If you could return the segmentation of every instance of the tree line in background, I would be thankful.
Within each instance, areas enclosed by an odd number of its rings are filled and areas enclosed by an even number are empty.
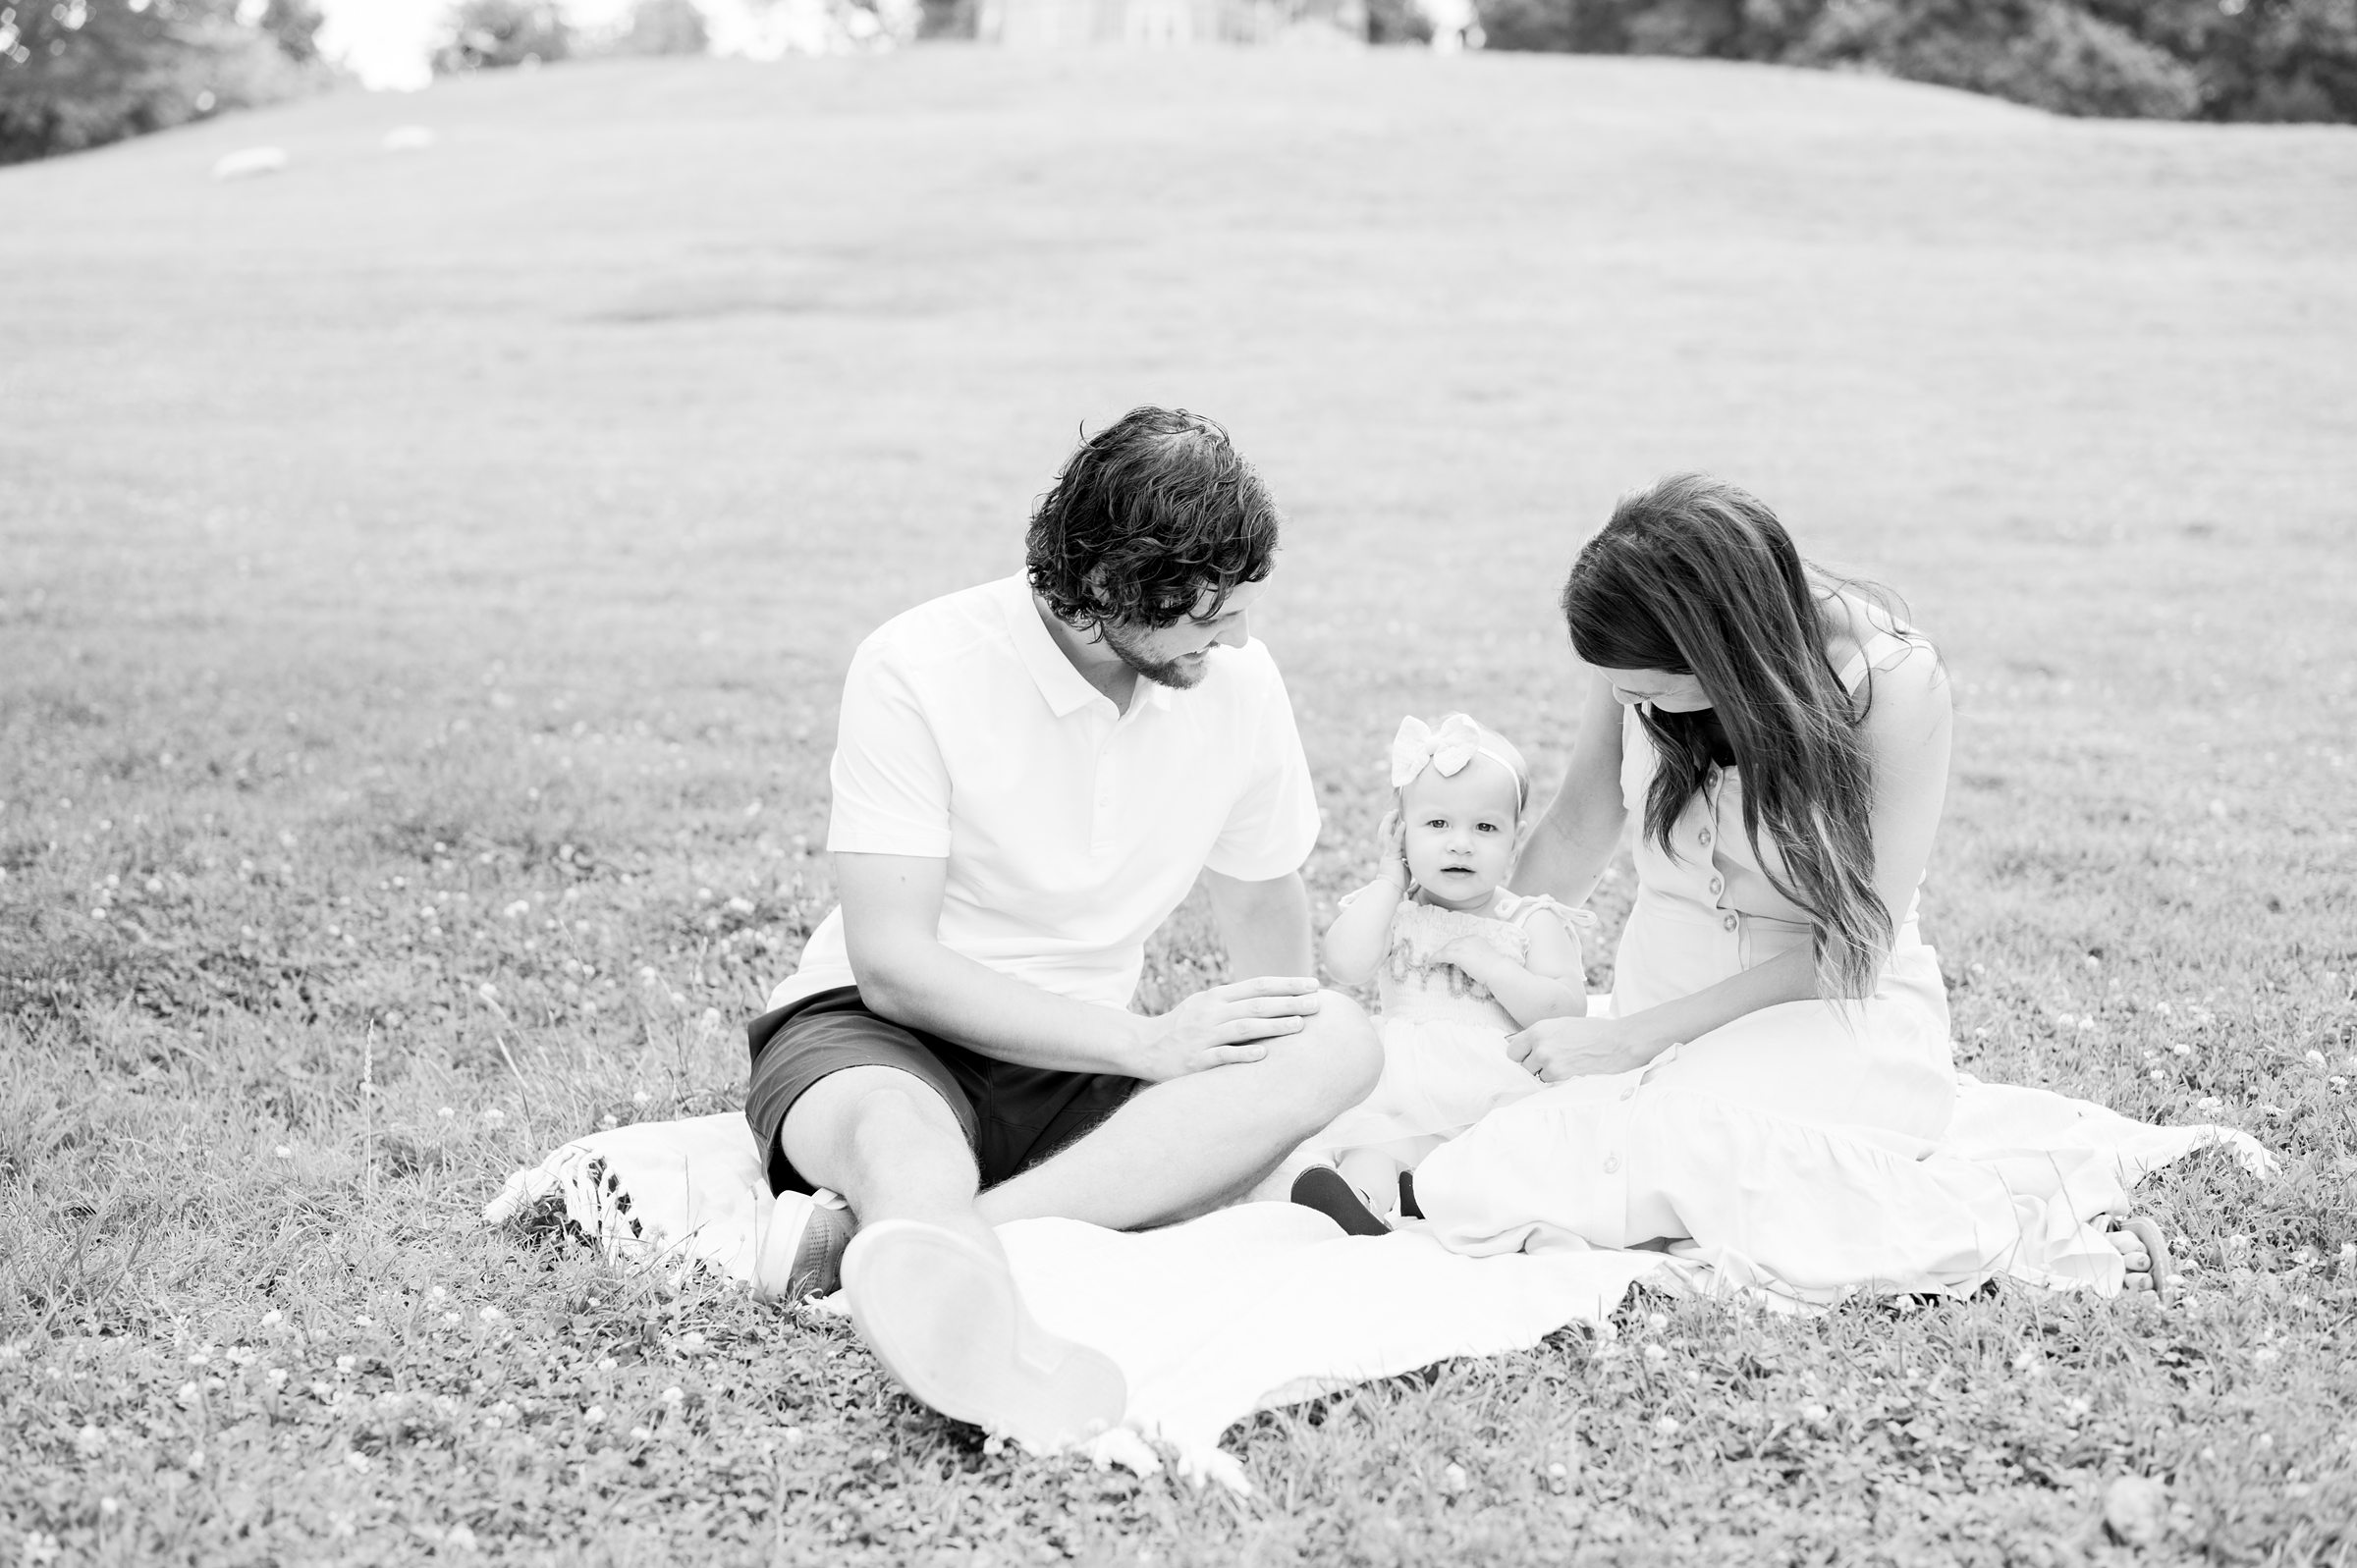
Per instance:
[[[1697,57],[1864,71],[1987,93],[2069,115],[2238,121],[2357,121],[2357,0],[1474,0],[1487,48]]]
[[[1863,71],[1988,93],[2065,114],[2237,121],[2357,121],[2357,0],[1475,0],[1478,41],[1493,49],[1682,56]],[[319,56],[314,0],[0,0],[0,164],[75,150],[335,84],[341,75]],[[459,0],[433,62],[438,74],[537,65],[594,53],[695,54],[708,46],[705,17],[692,0],[639,0],[619,33],[584,37],[553,0]],[[1415,0],[1367,0],[1371,43],[1427,43],[1434,29]],[[922,0],[921,36],[971,36],[973,0]]]
[[[319,56],[314,38],[322,19],[310,0],[0,0],[0,164],[88,147],[235,108],[283,98],[330,83],[336,74]]]
[[[321,57],[315,39],[323,19],[312,0],[0,0],[0,164],[76,151],[218,114],[339,85],[345,75]],[[703,14],[691,0],[639,0],[618,34],[583,36],[550,0],[463,0],[450,14],[433,65],[437,73],[546,63],[595,53],[702,53],[708,45]]]

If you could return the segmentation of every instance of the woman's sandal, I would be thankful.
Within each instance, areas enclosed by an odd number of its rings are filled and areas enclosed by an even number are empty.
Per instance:
[[[2161,1305],[2170,1305],[2181,1292],[2171,1281],[2175,1272],[2172,1256],[2157,1223],[2149,1217],[2128,1214],[2114,1215],[2107,1233],[2124,1256],[2132,1260],[2139,1249],[2120,1245],[2122,1233],[2138,1242],[2147,1262],[2147,1272],[2130,1269],[2126,1286],[2130,1292],[2152,1291]]]

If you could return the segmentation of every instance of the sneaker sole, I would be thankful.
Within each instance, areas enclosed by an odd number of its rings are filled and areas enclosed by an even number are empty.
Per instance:
[[[894,1218],[860,1228],[843,1258],[842,1273],[854,1326],[885,1368],[917,1399],[944,1415],[1007,1434],[1032,1450],[1052,1450],[1120,1424],[1127,1403],[1126,1379],[1118,1365],[1098,1350],[1051,1335],[1031,1319],[1005,1265],[968,1239],[935,1225]]]

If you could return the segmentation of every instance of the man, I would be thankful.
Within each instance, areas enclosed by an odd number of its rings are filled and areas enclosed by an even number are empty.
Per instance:
[[[1081,444],[1030,520],[1026,573],[938,599],[892,620],[860,645],[848,674],[833,763],[830,842],[841,899],[749,1033],[753,1061],[747,1112],[781,1201],[760,1264],[763,1288],[791,1299],[844,1285],[860,1335],[910,1392],[940,1411],[1047,1447],[1120,1421],[1127,1390],[1110,1359],[1041,1330],[1022,1304],[992,1226],[1051,1215],[1128,1229],[1203,1213],[1249,1190],[1302,1139],[1365,1096],[1381,1069],[1373,1029],[1352,1001],[1317,989],[1301,866],[1315,842],[1319,815],[1285,686],[1247,620],[1272,568],[1280,519],[1259,478],[1211,420],[1145,406]],[[1152,1018],[1129,1010],[1148,938],[1200,879],[1206,882],[1235,978]]]

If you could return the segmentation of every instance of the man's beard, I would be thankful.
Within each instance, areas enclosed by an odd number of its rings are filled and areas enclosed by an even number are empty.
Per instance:
[[[1199,684],[1207,673],[1208,659],[1197,655],[1185,655],[1175,659],[1155,660],[1142,655],[1135,644],[1134,635],[1102,622],[1098,629],[1102,641],[1130,672],[1149,681],[1169,688],[1183,690]]]

